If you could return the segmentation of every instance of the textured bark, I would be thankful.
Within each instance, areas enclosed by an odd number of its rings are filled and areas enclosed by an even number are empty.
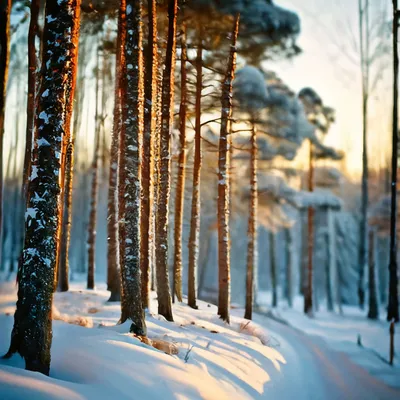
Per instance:
[[[195,125],[193,179],[191,213],[190,229],[188,247],[189,252],[188,267],[188,305],[197,310],[196,299],[196,291],[198,263],[200,231],[200,211],[201,213],[200,200],[201,166],[202,162],[201,137],[201,103],[203,83],[202,70],[202,60],[203,56],[202,39],[202,31],[200,27],[198,30],[199,40],[195,65],[196,67],[196,84],[195,107]]]
[[[312,315],[313,311],[313,255],[314,233],[314,210],[311,206],[308,209],[308,218],[307,222],[308,226],[307,242],[308,246],[307,284],[306,289],[304,295],[304,313]],[[309,160],[309,167],[308,188],[309,192],[313,192],[314,188],[314,167],[313,146],[310,141]]]
[[[91,169],[92,178],[90,200],[90,209],[88,229],[88,261],[87,284],[87,289],[95,289],[95,272],[96,240],[97,234],[96,230],[97,220],[98,185],[99,171],[98,165],[99,163],[100,141],[100,123],[99,100],[99,82],[100,78],[99,74],[100,62],[100,51],[98,47],[97,52],[97,57],[95,97],[95,105],[96,109],[95,114],[95,144]]]
[[[275,242],[275,234],[272,230],[269,234],[270,262],[270,266],[272,295],[272,307],[276,308],[278,304],[277,283],[278,276],[277,265],[276,247]]]
[[[232,111],[232,88],[236,66],[237,46],[237,39],[239,27],[239,15],[236,15],[232,35],[232,41],[228,63],[226,72],[222,86],[221,105],[221,124],[219,144],[218,163],[218,198],[217,202],[218,232],[218,269],[219,285],[218,308],[218,313],[223,320],[229,323],[230,319],[230,239],[229,224],[230,192],[229,188],[230,138],[229,134],[230,130]]]
[[[287,261],[286,270],[286,294],[289,308],[293,308],[293,301],[294,295],[293,291],[294,287],[294,272],[293,268],[294,264],[293,259],[294,252],[293,247],[293,233],[291,228],[285,229],[286,239],[286,250],[287,258],[286,263]]]
[[[5,110],[6,93],[8,76],[8,70],[10,54],[9,49],[10,35],[10,31],[9,27],[10,23],[11,5],[11,0],[0,0],[0,243],[2,243],[3,209],[3,152],[4,132]],[[0,262],[2,262],[2,253],[1,255],[2,245],[0,251]]]
[[[177,297],[178,301],[182,303],[182,231],[184,207],[185,180],[186,168],[186,130],[187,108],[187,72],[186,68],[187,57],[186,34],[186,23],[183,21],[181,36],[181,94],[179,114],[180,147],[179,151],[177,184],[176,189],[174,235],[174,269],[173,292]]]
[[[35,145],[28,191],[28,205],[26,215],[26,227],[22,266],[18,273],[18,281],[19,285],[17,307],[15,315],[10,347],[7,357],[17,352],[25,359],[26,369],[43,373],[48,375],[50,367],[50,351],[52,339],[51,313],[57,256],[56,256],[59,231],[59,202],[60,188],[59,177],[64,125],[60,117],[65,115],[66,101],[68,86],[65,76],[70,73],[72,57],[70,45],[73,31],[78,30],[80,6],[80,0],[48,0],[46,4],[46,15],[43,36],[43,59],[35,122]],[[73,98],[67,100],[72,102]]]
[[[115,72],[114,106],[113,115],[113,127],[110,154],[109,183],[108,193],[107,242],[107,286],[111,293],[108,301],[120,301],[121,297],[120,260],[119,246],[118,225],[118,163],[119,141],[121,126],[121,95],[120,91],[121,83],[121,65],[122,47],[125,39],[121,37],[124,32],[122,16],[120,12],[118,19],[117,47],[116,51]]]
[[[254,280],[258,278],[254,275],[257,270],[256,265],[258,263],[257,250],[257,223],[258,201],[257,174],[257,138],[256,129],[253,123],[252,129],[251,140],[250,178],[250,196],[249,213],[247,237],[248,241],[247,256],[246,292],[246,296],[245,313],[244,318],[251,320],[254,300]]]
[[[156,218],[156,266],[158,309],[158,313],[162,315],[169,321],[173,321],[172,306],[168,276],[168,209],[170,193],[170,143],[173,113],[174,95],[174,77],[176,50],[176,32],[177,10],[177,0],[168,0],[168,18],[169,22],[165,66],[163,74],[162,97],[161,122],[160,141],[159,146],[160,150],[159,173],[158,208]]]
[[[369,252],[368,256],[369,264],[368,274],[369,302],[368,318],[374,320],[379,319],[378,294],[377,296],[377,283],[376,276],[377,278],[376,263],[376,254],[375,256],[376,246],[375,235],[373,229],[370,229],[369,234]]]
[[[121,233],[120,240],[123,244],[123,251],[121,255],[122,286],[121,315],[120,323],[124,323],[128,318],[132,321],[130,332],[140,336],[146,336],[146,328],[141,288],[140,253],[140,222],[141,192],[140,188],[141,178],[141,155],[143,134],[144,92],[144,84],[142,42],[142,0],[126,0],[126,26],[125,57],[122,67],[123,85],[126,89],[122,93],[121,99],[122,105],[122,119],[121,152],[120,157],[123,161],[124,170],[122,172],[120,184],[124,195],[124,201],[120,209]]]
[[[389,298],[387,312],[387,321],[394,320],[396,323],[400,321],[399,309],[398,276],[397,253],[397,181],[398,159],[398,72],[399,68],[398,45],[398,20],[399,16],[397,0],[393,0],[393,50],[394,54],[393,61],[393,112],[392,135],[392,174],[391,197],[391,212],[390,235],[390,251],[389,274]]]
[[[142,183],[141,224],[141,247],[140,252],[141,256],[140,261],[142,278],[141,285],[143,306],[149,309],[149,304],[151,256],[151,251],[153,238],[152,219],[154,188],[153,178],[154,160],[154,145],[156,121],[157,83],[158,59],[157,32],[157,21],[156,0],[148,0],[148,39],[145,74],[145,93],[143,147],[142,178]]]

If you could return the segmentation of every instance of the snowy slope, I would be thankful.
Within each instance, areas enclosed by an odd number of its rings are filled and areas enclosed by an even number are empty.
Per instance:
[[[0,360],[0,399],[26,399],[29,392],[29,399],[204,399],[261,399],[266,398],[297,399],[392,399],[399,398],[400,392],[389,388],[352,363],[345,357],[328,349],[323,342],[311,340],[305,335],[265,317],[256,315],[255,322],[248,322],[237,316],[233,316],[231,326],[225,324],[216,317],[216,307],[199,301],[199,310],[193,310],[182,304],[174,305],[175,323],[170,323],[150,312],[146,317],[150,338],[160,339],[173,344],[179,351],[179,355],[168,355],[142,343],[127,333],[129,325],[116,325],[119,315],[119,304],[107,304],[108,293],[104,290],[89,291],[83,290],[83,285],[73,284],[71,293],[55,294],[54,331],[50,377],[22,370],[24,363],[17,355],[10,360]],[[0,284],[0,354],[7,351],[16,296],[14,284]],[[243,310],[235,309],[232,314],[242,315]],[[156,303],[153,297],[151,312],[156,310]]]

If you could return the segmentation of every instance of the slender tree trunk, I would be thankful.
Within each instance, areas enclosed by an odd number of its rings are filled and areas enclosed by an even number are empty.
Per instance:
[[[391,197],[391,213],[390,236],[390,251],[389,274],[389,297],[387,317],[388,321],[394,320],[396,322],[400,322],[399,309],[398,278],[397,253],[397,180],[398,158],[398,71],[399,67],[398,48],[398,22],[399,16],[397,0],[393,0],[393,53],[394,51],[393,66],[394,75],[393,82],[393,102],[392,147],[392,174]]]
[[[368,271],[369,273],[368,281],[369,291],[369,303],[368,318],[374,320],[379,319],[379,311],[377,294],[376,267],[376,258],[375,254],[376,248],[375,234],[373,230],[374,229],[370,229],[369,234],[369,255],[368,253],[369,267]]]
[[[3,219],[3,151],[4,133],[5,111],[6,92],[8,77],[8,70],[10,53],[9,49],[10,35],[10,31],[9,27],[10,23],[11,5],[11,0],[0,0],[0,243],[2,243]],[[0,247],[0,263],[3,260]]]
[[[108,196],[108,206],[107,229],[108,236],[107,241],[107,286],[111,293],[109,300],[111,302],[116,301],[120,301],[121,297],[120,260],[118,226],[118,166],[119,140],[122,125],[121,120],[121,96],[120,92],[121,82],[121,67],[122,47],[126,41],[122,36],[125,31],[123,25],[122,16],[120,12],[118,19],[117,47],[116,51],[115,72],[114,106],[113,115],[113,128],[110,155],[109,181]]]
[[[142,42],[142,0],[126,0],[126,39],[124,52],[125,56],[122,66],[123,87],[127,89],[122,92],[122,121],[121,150],[120,156],[124,168],[122,172],[120,183],[125,200],[122,204],[120,218],[121,223],[120,232],[120,240],[123,245],[123,252],[121,252],[122,290],[121,313],[120,323],[124,323],[128,318],[132,321],[130,332],[142,337],[147,335],[141,288],[140,253],[140,228],[141,192],[140,188],[141,178],[141,157],[143,134],[144,102],[144,84]]]
[[[307,253],[308,255],[307,236],[308,228],[306,220],[307,218],[306,211],[302,210],[300,211],[301,231],[301,247],[300,254],[301,260],[300,258],[299,289],[299,293],[304,296],[306,288],[306,278],[307,262],[308,258]]]
[[[188,247],[189,252],[188,267],[188,305],[197,310],[196,299],[197,269],[198,265],[200,226],[200,212],[201,214],[200,199],[201,169],[202,160],[201,139],[201,103],[203,82],[202,71],[203,48],[202,41],[202,28],[198,29],[199,40],[197,49],[196,66],[196,89],[195,112],[195,144],[194,153],[193,176],[192,201],[191,208],[191,214],[190,229]]]
[[[307,280],[307,285],[306,290],[304,296],[304,313],[312,316],[313,310],[313,256],[314,234],[314,210],[311,206],[308,209],[308,233],[307,237],[308,243],[308,257]],[[309,192],[313,192],[314,188],[314,183],[313,146],[310,140],[309,167],[308,188]]]
[[[230,131],[232,111],[232,88],[236,66],[237,46],[237,39],[239,28],[239,15],[236,15],[232,35],[232,41],[226,73],[222,86],[221,103],[221,124],[219,144],[218,163],[218,199],[217,203],[218,229],[218,269],[219,285],[218,308],[218,313],[223,320],[229,323],[230,319],[230,243],[229,220],[230,198],[229,181],[230,151],[231,139],[229,135]]]
[[[285,229],[286,239],[286,252],[287,256],[286,275],[286,285],[288,306],[291,308],[293,307],[293,298],[294,296],[293,291],[294,285],[293,272],[293,235],[292,228]]]
[[[178,301],[182,303],[182,231],[184,207],[185,182],[186,164],[186,130],[187,108],[187,73],[186,66],[187,58],[186,35],[186,23],[183,21],[181,36],[181,95],[179,115],[180,147],[178,165],[178,175],[176,191],[175,210],[175,225],[174,238],[174,269],[173,292],[177,297]]]
[[[159,171],[158,211],[156,217],[156,266],[158,309],[158,313],[162,315],[169,321],[173,321],[171,297],[170,292],[168,276],[168,210],[170,191],[170,143],[172,124],[174,97],[174,79],[176,48],[177,0],[168,0],[168,16],[169,22],[165,66],[163,76],[161,122],[160,142],[159,146],[160,150]]]
[[[326,270],[326,293],[327,307],[328,311],[334,311],[334,300],[333,302],[334,294],[333,284],[335,274],[336,266],[336,248],[335,244],[336,240],[335,235],[333,210],[328,208],[326,212],[327,218],[327,222],[326,245],[327,249]]]
[[[96,247],[96,243],[97,231],[96,233],[97,213],[98,181],[99,173],[98,166],[99,162],[100,140],[100,118],[101,118],[99,110],[99,84],[100,76],[99,72],[100,62],[100,50],[98,47],[97,52],[97,57],[95,99],[96,104],[95,121],[95,144],[91,168],[92,178],[91,188],[89,221],[88,230],[88,263],[87,286],[88,289],[95,289],[95,267]]]
[[[257,246],[257,223],[258,201],[257,174],[257,137],[255,125],[252,125],[251,144],[250,177],[250,197],[249,208],[248,231],[247,267],[246,284],[246,301],[244,318],[251,320],[252,318],[253,303],[254,297],[254,280],[257,279],[254,272],[257,270],[256,265],[258,261]]]
[[[151,252],[153,245],[152,240],[153,238],[152,219],[154,188],[153,178],[154,160],[154,145],[156,121],[157,85],[158,57],[157,34],[157,11],[156,0],[150,0],[148,3],[148,24],[149,30],[145,74],[145,90],[144,123],[143,146],[142,179],[142,187],[143,193],[141,207],[141,253],[142,295],[143,307],[149,308]]]
[[[32,173],[28,190],[28,205],[26,213],[26,228],[22,267],[18,273],[18,281],[19,285],[17,306],[8,357],[17,352],[25,359],[26,369],[43,373],[48,375],[50,367],[50,351],[52,339],[51,313],[57,257],[56,255],[59,231],[59,204],[58,199],[60,192],[59,176],[64,125],[60,123],[60,116],[65,115],[66,104],[65,100],[68,92],[68,84],[63,77],[71,72],[71,57],[69,44],[72,39],[72,33],[78,29],[80,8],[80,0],[46,0],[46,14],[43,37],[43,58],[35,124],[35,147],[32,165]],[[53,46],[57,42],[59,46]],[[74,98],[68,98],[72,102]]]
[[[275,233],[271,230],[269,234],[270,255],[271,265],[270,264],[271,271],[271,275],[272,297],[272,307],[276,308],[278,304],[277,283],[278,276],[277,271],[277,261],[276,250],[275,237]]]

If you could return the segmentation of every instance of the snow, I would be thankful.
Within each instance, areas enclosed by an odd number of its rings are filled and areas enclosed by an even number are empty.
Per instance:
[[[120,303],[106,303],[110,293],[104,290],[89,291],[83,289],[84,284],[73,282],[71,292],[55,294],[52,357],[50,377],[23,370],[24,362],[17,354],[9,360],[0,360],[0,399],[25,399],[28,391],[30,399],[106,399],[115,398],[120,400],[137,398],[146,399],[261,399],[266,398],[295,399],[365,399],[369,398],[390,399],[398,398],[399,392],[384,385],[337,353],[333,352],[323,343],[314,343],[306,336],[269,318],[256,314],[254,322],[243,320],[243,309],[232,309],[231,326],[227,325],[218,318],[215,306],[198,300],[199,310],[194,310],[182,303],[174,304],[174,323],[167,322],[164,318],[153,313],[156,309],[155,296],[153,292],[150,310],[146,315],[149,339],[158,339],[178,350],[178,355],[170,355],[142,343],[129,333],[129,322],[123,325],[116,325],[120,314]],[[8,348],[16,297],[16,287],[12,282],[0,283],[0,353],[4,354]]]

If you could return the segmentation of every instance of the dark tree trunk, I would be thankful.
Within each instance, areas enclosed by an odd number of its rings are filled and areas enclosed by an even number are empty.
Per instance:
[[[256,267],[258,261],[257,252],[257,223],[258,201],[257,174],[257,135],[254,123],[252,127],[251,142],[250,176],[250,197],[249,208],[248,231],[247,238],[248,238],[246,286],[246,296],[245,313],[244,318],[251,320],[254,300],[254,280],[258,279],[255,275]]]
[[[304,313],[312,315],[313,311],[313,255],[314,233],[314,210],[311,206],[308,209],[308,222],[307,220],[308,228],[307,242],[308,244],[308,257],[307,280],[307,286],[304,295]],[[313,149],[313,145],[310,140],[309,167],[308,188],[309,192],[313,192],[314,188],[314,166]]]
[[[142,187],[143,193],[141,207],[141,247],[140,252],[141,256],[140,261],[141,265],[142,281],[141,285],[143,306],[149,308],[151,252],[153,246],[152,239],[153,239],[152,218],[154,187],[153,179],[154,159],[154,151],[153,153],[155,135],[156,119],[157,85],[158,57],[157,34],[157,11],[156,0],[148,0],[148,39],[145,74],[145,93],[143,147],[142,178]]]
[[[275,238],[275,234],[272,230],[269,234],[270,256],[271,279],[272,295],[272,307],[276,308],[278,304],[277,283],[278,276],[277,269],[277,262],[276,251]]]
[[[158,309],[158,313],[162,315],[169,321],[173,321],[172,306],[168,276],[168,210],[170,191],[170,143],[172,124],[174,97],[174,79],[176,48],[177,0],[168,0],[168,16],[169,22],[165,66],[163,74],[162,97],[161,124],[159,151],[160,151],[159,172],[158,208],[156,218],[156,266]]]
[[[125,46],[125,27],[123,26],[125,22],[123,13],[119,12],[118,21],[117,46],[116,52],[114,101],[113,120],[113,128],[110,155],[109,184],[108,193],[108,207],[107,230],[108,235],[107,242],[107,284],[110,295],[109,302],[120,301],[121,297],[121,286],[120,263],[118,225],[119,214],[118,216],[118,171],[119,139],[122,126],[121,117],[121,92],[120,92],[122,76],[121,71],[121,65],[123,51],[122,47]]]
[[[398,70],[399,66],[398,49],[398,25],[399,13],[397,9],[397,0],[393,0],[393,6],[394,10],[393,17],[393,49],[394,53],[393,64],[394,77],[393,82],[393,118],[392,141],[392,174],[391,197],[391,213],[390,236],[390,251],[389,274],[389,297],[387,317],[388,321],[394,320],[396,322],[400,322],[399,309],[398,278],[397,251],[397,180],[398,158]]]
[[[50,368],[50,351],[52,339],[51,313],[57,257],[57,245],[59,238],[59,201],[60,187],[59,178],[64,126],[60,121],[60,116],[64,116],[67,106],[65,101],[68,91],[68,82],[63,78],[71,72],[71,60],[73,56],[69,50],[73,32],[77,31],[79,23],[80,0],[46,0],[46,15],[43,36],[43,57],[35,123],[35,146],[32,164],[32,173],[29,183],[25,238],[22,266],[18,273],[18,281],[19,285],[17,307],[14,318],[14,326],[11,337],[11,344],[7,357],[17,352],[25,359],[26,369],[43,373],[48,375]],[[73,103],[73,98],[67,99]]]
[[[188,305],[197,310],[196,299],[196,287],[199,249],[200,223],[200,214],[201,210],[200,203],[200,193],[202,154],[201,145],[201,103],[203,83],[202,70],[203,49],[202,40],[202,28],[198,29],[199,40],[197,49],[196,66],[196,96],[195,103],[195,140],[193,172],[192,202],[191,207],[191,214],[190,229],[188,247],[189,252],[188,267]]]
[[[96,81],[96,85],[95,89],[96,93],[95,98],[95,105],[96,109],[95,116],[95,144],[91,169],[92,176],[90,202],[90,209],[88,231],[88,261],[87,284],[87,289],[95,289],[95,268],[96,244],[97,231],[96,233],[97,218],[98,186],[99,170],[98,166],[99,162],[100,140],[100,123],[99,100],[99,84],[100,76],[99,72],[100,64],[100,50],[98,47],[97,52]]]
[[[0,0],[0,243],[2,243],[3,219],[3,152],[4,132],[5,110],[6,93],[8,76],[8,70],[10,53],[9,49],[10,35],[10,31],[9,27],[10,23],[11,5],[11,0]],[[0,249],[0,263],[4,262],[1,254],[2,246]]]
[[[369,234],[369,252],[368,256],[369,264],[369,270],[368,268],[369,276],[368,282],[369,290],[369,303],[368,318],[374,320],[379,319],[379,314],[377,293],[376,270],[376,259],[375,252],[376,248],[375,235],[373,229],[370,229]]]
[[[237,39],[239,28],[239,14],[235,19],[232,35],[232,41],[228,63],[226,72],[222,86],[221,103],[221,124],[219,144],[218,163],[218,196],[217,205],[218,227],[218,276],[219,282],[218,313],[223,320],[229,323],[230,319],[230,236],[229,227],[230,193],[229,186],[230,146],[231,139],[229,135],[230,131],[232,111],[232,88],[236,66],[237,46]]]
[[[126,0],[126,27],[125,58],[122,66],[123,86],[127,89],[122,92],[121,100],[122,104],[122,127],[121,144],[123,152],[119,155],[123,160],[124,169],[120,181],[124,195],[124,201],[121,208],[120,221],[121,219],[120,238],[124,250],[121,254],[122,287],[121,316],[120,323],[124,323],[128,318],[132,321],[130,332],[142,337],[147,335],[141,288],[140,253],[140,222],[141,192],[140,188],[141,178],[141,156],[143,133],[144,101],[144,84],[142,42],[142,0]]]
[[[187,58],[186,35],[186,23],[183,21],[181,36],[181,95],[179,115],[180,146],[178,164],[178,176],[176,189],[174,235],[174,269],[173,292],[177,297],[178,301],[182,303],[182,231],[184,207],[185,182],[186,164],[186,130],[187,108],[187,73],[186,66]]]
[[[293,299],[294,295],[293,292],[294,284],[293,286],[294,281],[293,276],[294,272],[293,269],[294,263],[293,257],[294,253],[293,248],[293,235],[292,228],[285,228],[286,238],[286,251],[287,257],[286,264],[287,262],[286,269],[286,294],[289,308],[293,308]]]

